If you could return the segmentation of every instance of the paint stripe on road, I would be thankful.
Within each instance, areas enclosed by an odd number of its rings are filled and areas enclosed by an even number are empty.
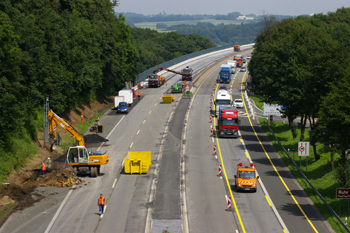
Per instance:
[[[117,180],[116,178],[112,186],[112,190],[114,188],[117,181]]]
[[[137,136],[139,134],[140,130],[138,130],[137,132]]]
[[[133,141],[130,146],[130,149],[133,145]]]

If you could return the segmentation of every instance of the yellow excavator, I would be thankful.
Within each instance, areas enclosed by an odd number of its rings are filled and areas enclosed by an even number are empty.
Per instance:
[[[91,177],[97,177],[100,172],[101,165],[105,165],[109,162],[108,153],[100,151],[89,152],[85,146],[84,138],[81,134],[55,113],[50,109],[48,113],[49,125],[49,134],[50,140],[54,145],[58,138],[57,134],[57,130],[56,126],[59,125],[74,138],[77,140],[77,146],[71,146],[68,151],[67,156],[67,164],[73,167],[73,173],[77,175],[79,173],[89,173]]]

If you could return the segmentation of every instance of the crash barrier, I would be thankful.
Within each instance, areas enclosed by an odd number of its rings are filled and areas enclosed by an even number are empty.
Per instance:
[[[132,174],[135,173],[139,174],[143,173],[147,173],[151,164],[151,151],[141,151],[137,152],[133,151],[129,151],[127,155],[124,160],[124,172]]]
[[[309,185],[313,190],[315,193],[322,201],[332,214],[336,217],[338,221],[344,228],[347,232],[350,232],[349,228],[346,225],[341,219],[335,212],[332,208],[325,200],[322,196],[311,183],[307,178],[305,175],[289,154],[285,148],[282,145],[270,127],[267,121],[264,121],[269,130],[284,152],[288,157],[298,171],[304,179]]]
[[[170,94],[164,94],[162,95],[163,103],[173,103],[171,102],[175,101],[175,96]]]
[[[146,79],[148,75],[154,71],[156,69],[160,67],[169,67],[178,63],[197,56],[208,53],[228,48],[229,48],[233,47],[229,45],[225,46],[223,46],[211,48],[204,50],[199,51],[189,54],[179,57],[169,61],[163,63],[153,67],[137,75],[137,77],[135,81],[135,83],[140,83]]]

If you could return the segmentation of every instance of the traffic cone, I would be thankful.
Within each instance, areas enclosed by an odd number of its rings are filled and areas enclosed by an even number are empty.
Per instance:
[[[222,176],[222,165],[219,165],[218,171],[218,175],[221,176]]]
[[[231,197],[228,197],[227,204],[228,206],[227,210],[230,211],[232,207],[232,201]]]
[[[212,116],[210,114],[210,119],[209,123],[212,123]]]
[[[214,145],[214,149],[213,152],[214,150],[214,155],[218,154],[217,153],[216,145]]]

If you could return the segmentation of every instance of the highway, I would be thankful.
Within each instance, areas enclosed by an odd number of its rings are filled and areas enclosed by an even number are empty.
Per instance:
[[[249,121],[247,109],[240,109],[239,115],[242,122],[240,128],[242,139],[210,137],[210,127],[215,125],[209,122],[209,101],[220,63],[235,54],[231,50],[203,56],[173,68],[179,70],[188,65],[194,70],[194,78],[199,79],[192,88],[195,95],[192,99],[176,94],[176,101],[171,104],[162,104],[161,96],[181,77],[170,73],[163,73],[168,80],[168,87],[142,89],[142,99],[127,115],[117,114],[115,110],[109,110],[100,120],[104,127],[104,132],[101,136],[110,140],[102,145],[90,145],[89,150],[107,150],[111,161],[101,169],[101,173],[98,178],[83,177],[86,182],[71,189],[47,188],[44,192],[58,193],[49,197],[53,201],[43,201],[30,208],[12,215],[0,230],[0,232],[159,232],[165,230],[172,232],[328,232],[332,231],[298,185],[256,122]],[[248,156],[255,163],[263,184],[271,198],[269,202],[260,184],[256,193],[236,193],[234,185],[234,178],[237,162],[249,163]],[[123,160],[128,151],[152,151],[152,164],[147,174],[125,174],[123,170]],[[238,71],[232,84],[232,93],[235,98],[242,98],[242,81],[246,74]],[[98,213],[97,200],[101,192],[106,197],[106,211],[101,217]],[[232,211],[228,211],[225,196],[232,196],[234,201]],[[224,177],[218,177],[218,164],[224,164]],[[213,144],[218,146],[217,159],[213,154]],[[279,213],[274,212],[270,204],[274,204]]]

